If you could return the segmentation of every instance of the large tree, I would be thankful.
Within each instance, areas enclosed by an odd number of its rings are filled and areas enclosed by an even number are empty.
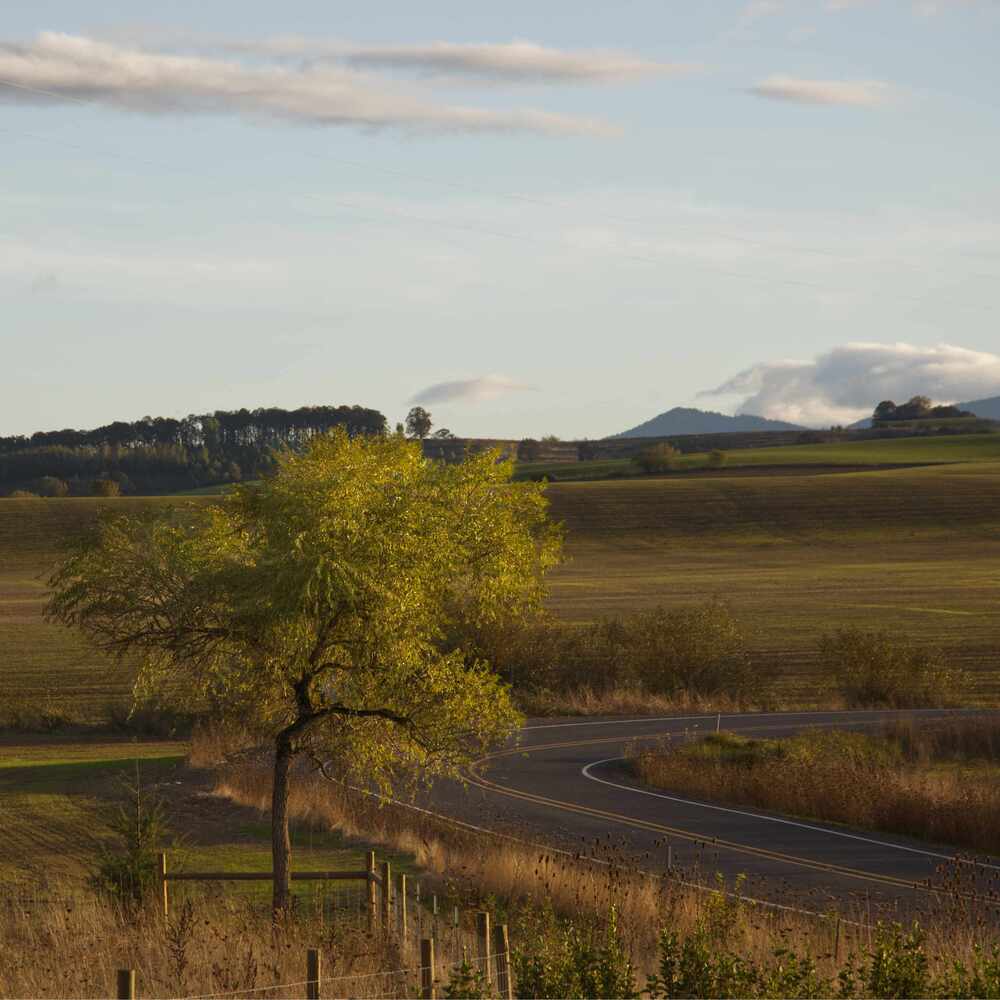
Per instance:
[[[414,406],[408,413],[406,419],[406,430],[408,435],[415,438],[423,439],[430,433],[432,426],[432,421],[430,413],[421,406]]]
[[[205,507],[193,504],[157,515],[107,517],[69,553],[51,580],[50,618],[78,627],[102,649],[121,656],[138,653],[143,658],[137,694],[151,693],[195,706],[208,704],[266,736],[274,752],[272,811],[274,909],[279,914],[289,905],[288,797],[296,757],[336,761],[388,789],[401,773],[455,774],[471,755],[506,738],[519,721],[505,688],[486,662],[471,660],[444,641],[458,627],[512,619],[538,606],[545,572],[559,557],[560,532],[547,521],[545,500],[538,485],[510,482],[512,466],[487,453],[451,465],[425,460],[418,445],[396,437],[350,437],[341,431],[312,441],[304,452],[281,454],[275,473],[259,484],[242,485],[225,501]]]

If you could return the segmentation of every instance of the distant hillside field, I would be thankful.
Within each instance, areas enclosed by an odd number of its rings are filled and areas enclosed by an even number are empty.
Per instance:
[[[824,468],[839,466],[854,467],[1000,461],[1000,434],[972,434],[928,437],[905,437],[754,448],[726,450],[725,470],[749,467],[782,469],[791,466],[813,466]],[[558,462],[518,463],[517,471],[518,478],[538,478],[544,476],[560,480],[606,478],[610,476],[634,476],[640,474],[630,459],[607,459],[573,463]],[[693,453],[677,456],[677,471],[708,469],[708,453]]]
[[[847,446],[805,446],[747,452],[755,462],[763,452],[779,452],[785,465],[790,452],[823,459],[807,476],[808,464],[783,470],[762,465],[701,473],[550,485],[552,515],[566,524],[568,562],[553,574],[550,607],[560,618],[577,623],[660,603],[674,606],[723,597],[751,629],[762,673],[782,677],[781,688],[804,703],[817,697],[824,679],[816,674],[815,645],[821,631],[847,625],[890,629],[948,648],[959,662],[977,671],[980,699],[1000,699],[1000,436],[866,442],[867,463]],[[206,503],[205,498],[0,500],[0,712],[38,705],[70,710],[76,717],[98,717],[109,701],[125,697],[131,673],[92,652],[71,632],[41,620],[45,575],[54,563],[60,542],[94,521],[99,509],[128,510],[182,503]],[[937,461],[935,467],[833,472],[835,452],[850,466]]]

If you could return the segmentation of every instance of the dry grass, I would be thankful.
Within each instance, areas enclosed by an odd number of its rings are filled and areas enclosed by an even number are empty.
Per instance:
[[[614,907],[625,943],[641,973],[654,969],[659,931],[666,926],[682,935],[719,931],[724,945],[754,962],[772,962],[775,950],[786,946],[815,957],[822,971],[835,976],[838,957],[831,946],[837,937],[840,959],[869,940],[863,912],[849,912],[859,923],[841,922],[833,916],[777,910],[738,899],[739,886],[721,887],[710,874],[698,872],[675,873],[669,878],[642,871],[639,860],[611,842],[590,845],[584,857],[533,845],[507,835],[491,835],[458,827],[432,815],[400,805],[383,805],[317,776],[299,775],[289,804],[293,815],[411,854],[428,876],[469,907],[498,908],[507,914],[514,933],[542,907],[576,920],[603,922]],[[992,942],[992,909],[984,926],[984,906],[972,900],[930,903],[920,915],[928,928],[930,945],[944,963]],[[217,793],[264,810],[269,802],[269,763],[264,759],[246,759],[220,769]],[[209,747],[205,760],[216,755]]]
[[[653,694],[636,687],[618,686],[602,690],[582,686],[574,690],[534,694],[517,692],[518,705],[527,715],[576,716],[605,715],[638,716],[721,712],[728,714],[749,711],[778,711],[788,707],[763,692],[758,696],[739,699],[723,694],[700,697],[686,694],[674,697]],[[842,707],[838,699],[830,699],[827,705],[832,708]]]
[[[93,897],[62,903],[7,902],[0,911],[0,997],[113,997],[118,968],[135,968],[140,995],[147,997],[178,997],[220,993],[253,997],[304,997],[307,948],[320,948],[325,978],[349,977],[327,985],[327,995],[366,997],[415,995],[420,954],[391,936],[368,932],[360,919],[297,919],[278,929],[272,926],[269,913],[237,899],[202,900],[178,908],[169,923],[153,911],[125,914]],[[371,975],[401,969],[412,970],[400,975]]]
[[[808,732],[786,740],[752,740],[724,732],[677,748],[639,752],[631,763],[644,782],[690,795],[911,836],[1000,855],[1000,716],[945,721],[894,723],[877,736],[843,732]]]

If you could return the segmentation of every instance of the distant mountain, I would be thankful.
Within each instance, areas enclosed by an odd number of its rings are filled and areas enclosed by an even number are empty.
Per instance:
[[[978,417],[986,419],[1000,420],[1000,396],[992,397],[955,404],[961,409],[967,410],[973,413]]]
[[[613,437],[658,437],[678,435],[735,432],[782,431],[806,430],[803,426],[746,414],[731,416],[712,411],[705,411],[694,408],[675,407],[635,427]]]
[[[1000,420],[1000,395],[977,400],[955,403],[958,409],[968,411],[981,419]],[[872,427],[872,420],[869,416],[848,425],[848,429],[866,429]]]

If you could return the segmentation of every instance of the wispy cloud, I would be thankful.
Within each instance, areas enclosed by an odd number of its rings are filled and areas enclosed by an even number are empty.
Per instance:
[[[783,13],[786,5],[784,0],[749,0],[742,9],[740,13],[740,20],[745,23],[751,22]]]
[[[226,48],[278,57],[301,56],[344,62],[357,67],[384,70],[399,70],[439,77],[476,78],[490,82],[517,83],[617,83],[652,77],[688,73],[698,68],[692,64],[660,62],[619,50],[561,50],[526,41],[494,44],[455,43],[440,41],[423,44],[363,45],[298,36],[283,36],[261,40],[230,43]]]
[[[355,69],[339,65],[261,66],[227,59],[153,52],[77,36],[46,32],[28,44],[0,43],[0,99],[21,102],[88,100],[125,110],[146,113],[230,113],[321,125],[451,132],[502,132],[525,131],[559,135],[609,135],[615,131],[603,121],[533,109],[498,110],[438,103],[432,96],[414,96],[412,84],[405,92]]]
[[[879,81],[815,80],[779,75],[772,75],[749,89],[750,93],[761,97],[809,104],[875,107],[890,103],[894,95],[894,89],[887,83]]]
[[[927,347],[901,343],[890,344],[859,342],[840,346],[809,361],[789,360],[761,363],[739,373],[713,389],[702,392],[701,396],[743,395],[738,411],[800,423],[819,425],[849,422],[870,414],[875,405],[886,398],[901,402],[916,394],[924,394],[938,402],[954,402],[1000,394],[1000,356],[945,344]]]
[[[927,18],[958,9],[979,6],[981,0],[916,0],[913,5],[914,11],[918,16]]]
[[[409,401],[414,404],[429,404],[464,402],[480,402],[494,399],[513,391],[531,390],[533,387],[517,382],[501,375],[488,375],[470,379],[440,382],[429,386],[416,393]]]
[[[878,0],[827,0],[826,7],[828,11],[836,12],[873,5]]]

